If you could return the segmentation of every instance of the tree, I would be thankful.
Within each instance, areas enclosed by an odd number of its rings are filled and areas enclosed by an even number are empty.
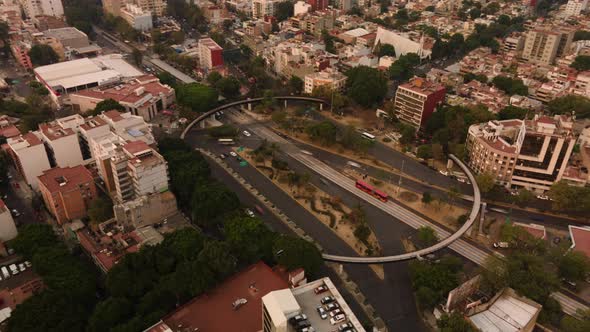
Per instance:
[[[527,205],[535,196],[532,192],[524,188],[518,189],[518,193],[515,197],[514,195],[514,200],[515,204],[521,207],[523,207]]]
[[[444,156],[444,150],[442,145],[438,143],[434,143],[430,146],[432,146],[432,157],[436,160],[443,160]],[[450,151],[453,153],[462,159],[460,155],[461,154],[455,153],[455,151]]]
[[[357,239],[363,243],[367,245],[369,244],[368,240],[371,233],[371,231],[369,227],[366,222],[361,222],[363,223],[358,223],[355,227],[354,234]]]
[[[59,62],[59,57],[55,51],[48,45],[42,44],[38,44],[31,47],[31,48],[28,54],[34,66],[40,66],[47,65]]]
[[[231,191],[226,187],[217,182],[210,181],[212,182],[197,184],[194,189],[191,201],[192,203],[192,218],[199,226],[213,226],[220,222],[220,218],[225,214],[238,208],[240,203],[238,198],[235,192]]]
[[[161,83],[164,84],[168,85],[174,88],[176,85],[176,78],[171,74],[168,72],[164,71],[159,73],[158,72],[157,76]]]
[[[93,223],[98,224],[108,220],[113,217],[113,205],[111,200],[107,198],[103,197],[98,197],[92,201],[88,209],[88,215],[90,219]]]
[[[548,195],[552,200],[552,205],[554,209],[561,210],[584,211],[590,211],[590,188],[570,186],[564,181],[560,181],[553,184],[549,190]]]
[[[191,83],[178,86],[176,92],[178,103],[183,106],[190,108],[195,112],[203,113],[214,107],[216,105],[218,98],[218,94],[216,90],[204,85],[197,83]]]
[[[466,223],[469,219],[469,216],[466,214],[462,214],[464,215],[460,215],[457,219],[457,223],[461,226],[465,224],[465,221]]]
[[[235,137],[238,133],[238,128],[228,124],[224,124],[224,125],[209,128],[208,131],[209,136],[216,138],[231,137]]]
[[[550,101],[547,105],[548,110],[552,114],[573,114],[574,111],[577,118],[590,118],[590,99],[583,96],[575,95],[567,95],[565,96],[556,98]]]
[[[428,247],[438,242],[438,237],[435,232],[431,227],[427,226],[423,226],[419,228],[418,229],[418,235],[417,233],[418,240],[423,247]]]
[[[485,194],[492,190],[495,185],[495,177],[492,173],[486,172],[476,176],[476,180],[479,188],[481,192]]]
[[[136,48],[133,48],[132,55],[132,57],[134,62],[137,66],[141,66],[142,64],[143,57],[143,53]]]
[[[268,259],[273,257],[272,249],[274,244],[274,237],[272,232],[257,218],[241,217],[236,217],[226,222],[224,226],[224,232],[225,238],[231,249],[233,254],[238,258],[240,262],[247,263],[251,263],[264,258]]]
[[[422,145],[417,148],[417,157],[420,158],[424,159],[428,159],[432,158],[432,146],[427,144],[428,145]]]
[[[219,80],[223,79],[222,75],[218,72],[216,71],[212,71],[207,77],[207,81],[211,86],[215,86]]]
[[[458,188],[457,186],[451,186],[448,191],[447,194],[449,201],[452,203],[459,199],[461,197],[461,193]]]
[[[468,322],[467,322],[459,311],[454,311],[449,315],[444,313],[438,321],[437,320],[437,325],[441,332],[476,332],[476,329]]]
[[[392,45],[388,44],[384,44],[379,46],[379,50],[378,55],[379,57],[388,56],[395,57],[396,55],[395,49]]]
[[[421,200],[423,204],[428,205],[433,201],[433,198],[430,192],[427,191],[423,193],[422,198]]]
[[[323,263],[323,260],[319,251],[315,245],[301,238],[285,235],[281,235],[276,238],[273,245],[273,254],[276,262],[290,270],[298,268],[303,268],[307,274],[314,277],[318,273]]]
[[[379,70],[365,66],[358,66],[346,72],[347,79],[346,83],[348,94],[348,96],[361,106],[369,107],[376,103],[380,103],[386,95],[387,89],[387,80],[383,74]]]
[[[115,110],[123,112],[125,111],[125,107],[123,106],[118,102],[114,100],[109,98],[97,103],[95,109],[91,111],[90,115],[98,115],[104,112],[112,110]]]
[[[27,224],[19,228],[18,236],[11,242],[11,247],[20,254],[30,259],[37,251],[43,248],[53,246],[58,240],[52,228],[49,224]]]
[[[115,298],[111,297],[101,302],[95,307],[93,314],[89,319],[87,331],[90,332],[95,332],[108,331],[110,327],[114,326],[130,317],[133,312],[133,304],[125,298]]]
[[[522,108],[510,105],[509,105],[500,110],[498,114],[498,118],[499,120],[520,119],[525,119],[529,111],[529,110]]]
[[[578,312],[578,316],[582,318],[576,318],[565,314],[561,321],[560,325],[562,332],[584,332],[590,330],[590,310]]]
[[[312,140],[316,140],[320,142],[325,145],[332,145],[336,143],[336,139],[338,131],[338,128],[331,121],[326,120],[319,123],[310,125],[305,129],[307,134],[309,135]]]
[[[217,275],[222,277],[227,277],[234,271],[237,264],[236,258],[232,255],[230,247],[228,243],[215,240],[209,240],[204,243],[203,247],[198,256],[198,260],[204,264],[207,264],[210,269]]]
[[[415,53],[408,53],[401,56],[393,63],[389,69],[389,74],[390,78],[396,81],[404,81],[410,79],[414,75],[414,71],[415,67],[419,65],[420,61],[420,57]]]
[[[222,95],[228,98],[234,98],[240,96],[240,89],[241,85],[238,79],[234,77],[226,77],[228,78],[223,78],[218,81],[215,86],[219,91]]]
[[[586,55],[579,55],[575,58],[574,62],[570,64],[570,67],[575,69],[579,71],[585,71],[590,70],[590,56]]]
[[[515,94],[524,96],[528,96],[528,88],[521,79],[513,79],[509,77],[498,75],[492,79],[492,83],[494,86],[510,95],[514,95]]]
[[[277,4],[276,13],[276,17],[279,22],[280,22],[285,20],[294,15],[294,6],[293,2],[289,1],[283,1],[285,2],[280,2]]]
[[[304,83],[302,79],[294,75],[290,78],[289,82],[289,86],[292,92],[296,94],[300,94],[303,90],[304,86]]]
[[[413,261],[409,263],[412,286],[416,293],[417,300],[421,307],[425,309],[430,309],[441,302],[445,298],[449,292],[457,286],[459,281],[458,274],[462,267],[461,259],[453,256],[443,256],[438,263],[433,263],[426,261]]]
[[[576,251],[569,251],[564,255],[562,256],[558,263],[558,271],[559,277],[569,281],[575,282],[579,282],[584,280],[590,271],[590,262],[588,258],[584,253]]]
[[[584,30],[577,30],[574,35],[573,40],[573,41],[584,40],[590,40],[590,31]]]
[[[415,139],[416,135],[416,128],[412,127],[413,126],[404,123],[400,123],[400,130],[401,136],[399,140],[400,144],[408,144],[410,143]]]

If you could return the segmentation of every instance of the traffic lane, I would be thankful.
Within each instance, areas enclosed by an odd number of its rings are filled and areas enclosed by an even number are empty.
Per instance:
[[[412,289],[408,277],[408,272],[405,263],[392,263],[386,266],[386,280],[380,280],[369,267],[362,265],[345,265],[345,269],[380,315],[391,329],[402,327],[402,330],[411,331],[424,331],[423,327],[416,311],[413,295],[407,292]],[[237,160],[228,160],[228,164],[266,197],[272,197],[272,203],[277,206],[313,238],[320,243],[326,252],[335,252],[344,255],[358,256],[352,249],[323,224],[274,184],[250,165],[243,167],[238,166]],[[212,141],[202,140],[193,140],[194,136],[188,136],[187,140],[191,145],[195,146]],[[225,148],[212,144],[204,147],[213,149],[217,153],[221,153]]]
[[[211,171],[212,177],[216,178],[236,194],[242,204],[251,207],[257,205],[261,205],[260,201],[251,193],[246,189],[234,178],[228,175],[226,171],[215,162],[207,158]],[[329,276],[339,289],[345,299],[359,319],[366,318],[363,310],[351,294],[347,290],[340,279],[337,275],[334,270],[323,264],[320,270],[320,275],[325,276]],[[297,235],[275,215],[269,211],[265,211],[265,215],[257,215],[271,230],[280,233],[295,236]]]
[[[39,222],[30,204],[32,202],[27,202],[19,197],[16,192],[18,190],[22,190],[15,188],[13,181],[7,182],[9,180],[4,180],[0,186],[0,191],[4,202],[8,209],[11,210],[16,209],[20,213],[20,217],[13,217],[16,225],[23,225],[28,224],[35,223]]]

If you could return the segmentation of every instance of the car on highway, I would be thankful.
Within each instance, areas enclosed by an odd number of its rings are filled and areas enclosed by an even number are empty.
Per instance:
[[[496,248],[509,248],[510,246],[508,242],[495,242],[494,244],[493,242],[493,247]]]
[[[218,156],[222,159],[225,159],[227,156],[223,153],[222,153]]]
[[[448,176],[449,174],[449,172],[447,171],[439,170],[439,173],[443,175]]]
[[[233,152],[235,151],[230,151],[229,154],[233,157],[237,157],[238,156],[237,153]]]
[[[252,135],[247,131],[245,129],[243,132],[244,136],[249,137]]]
[[[254,212],[250,209],[249,208],[245,209],[245,212],[249,217],[254,218],[255,216]]]

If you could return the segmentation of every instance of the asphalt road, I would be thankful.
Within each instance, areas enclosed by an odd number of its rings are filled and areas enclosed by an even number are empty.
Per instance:
[[[17,226],[39,222],[36,215],[31,207],[31,202],[24,199],[20,197],[17,193],[17,191],[22,190],[19,186],[18,190],[14,185],[15,181],[6,179],[0,183],[0,189],[1,197],[5,204],[9,210],[15,209],[21,214],[18,218],[13,216],[14,221]],[[14,175],[16,171],[12,170],[9,172]]]
[[[425,329],[417,313],[408,272],[407,263],[384,264],[386,280],[379,280],[368,266],[358,265],[346,265],[345,269],[380,315],[391,330],[416,331],[421,331]],[[236,160],[228,160],[228,164],[269,199],[313,238],[320,243],[327,252],[355,256],[357,255],[346,243],[341,240],[328,228],[263,175],[249,165],[244,167],[239,166]],[[324,190],[329,193],[341,197],[344,203],[350,206],[354,206],[360,202],[366,209],[367,217],[379,239],[384,252],[391,253],[402,253],[403,249],[399,240],[400,236],[411,234],[411,229],[380,210],[367,208],[366,204],[344,190],[336,186],[324,186]],[[215,153],[228,152],[228,147],[218,145],[214,140],[208,139],[203,131],[191,131],[187,136],[187,141],[194,146],[203,147]],[[253,136],[248,138],[242,138],[239,144],[249,147],[255,147],[263,141],[259,138]],[[311,181],[318,186],[322,185],[318,176],[312,174]],[[295,162],[290,162],[291,167],[303,171],[305,167]],[[376,223],[378,219],[391,221],[386,223]],[[225,183],[227,175],[218,178]]]

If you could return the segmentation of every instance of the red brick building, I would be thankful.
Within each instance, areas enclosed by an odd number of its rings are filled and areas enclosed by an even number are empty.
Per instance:
[[[327,8],[328,6],[328,0],[307,0],[306,2],[311,5],[312,9],[312,10],[316,11],[317,10],[323,10]]]
[[[87,209],[91,201],[97,197],[97,192],[91,172],[83,166],[80,165],[75,167],[59,168],[55,168],[44,171],[42,175],[38,177],[39,183],[39,188],[46,206],[50,212],[57,220],[59,224],[72,220],[82,218],[87,215]]]
[[[0,310],[8,307],[14,310],[18,304],[20,304],[30,297],[39,292],[44,288],[44,284],[41,278],[34,273],[32,269],[28,269],[18,274],[18,275],[3,279],[0,283]]]
[[[414,127],[419,128],[423,126],[439,104],[444,102],[446,91],[444,86],[436,83],[429,82],[424,79],[416,77],[409,82],[399,86],[396,93],[394,106],[395,110],[395,114],[400,121],[408,123]]]

